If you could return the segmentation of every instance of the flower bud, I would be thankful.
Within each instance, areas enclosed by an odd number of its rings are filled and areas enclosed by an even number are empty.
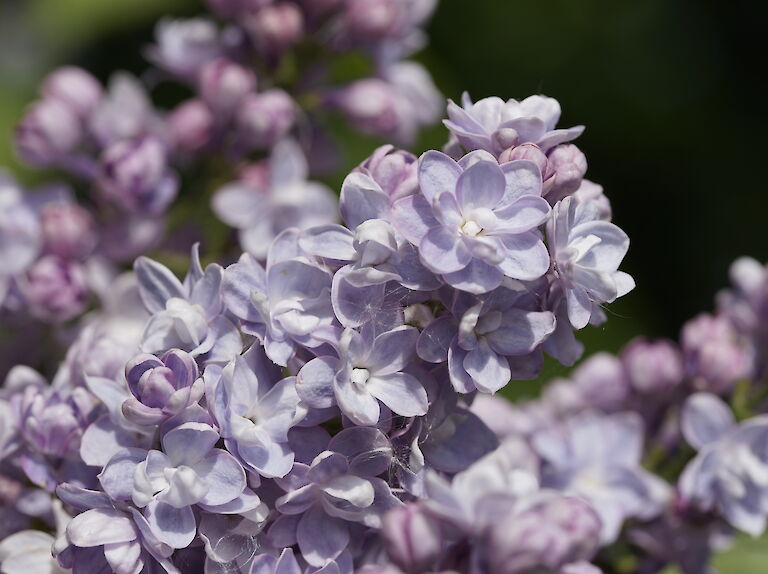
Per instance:
[[[65,103],[56,99],[43,99],[32,105],[16,129],[16,147],[21,158],[29,164],[42,167],[56,166],[64,161],[80,145],[82,138],[82,127],[79,119],[73,109]]]
[[[157,65],[171,73],[189,80],[194,80],[205,63],[218,57],[221,52],[221,47],[217,27],[212,21],[202,18],[183,20],[161,20],[156,27],[156,44],[150,47],[148,51],[149,58]]]
[[[571,376],[574,385],[577,389],[585,405],[589,405],[603,410],[610,411],[622,408],[629,395],[630,385],[622,364],[616,357],[607,353],[597,353],[584,361],[574,370]]]
[[[543,190],[544,196],[548,192],[554,182],[554,171],[550,165],[547,157],[537,145],[532,143],[524,143],[524,144],[506,148],[499,157],[499,163],[505,163],[517,160],[526,160],[535,163],[539,168],[542,174]]]
[[[100,179],[100,187],[106,199],[126,211],[155,215],[163,212],[174,199],[178,190],[178,178],[166,165],[166,150],[158,140],[150,137],[144,137],[133,141],[120,141],[107,148],[102,157],[102,175]]]
[[[549,167],[554,173],[554,182],[547,195],[547,200],[552,204],[575,192],[579,187],[587,170],[587,163],[585,155],[572,143],[558,146],[548,154]]]
[[[402,150],[396,150],[390,145],[380,147],[366,160],[357,169],[368,173],[390,197],[393,202],[404,197],[418,193],[418,158],[409,152]]]
[[[442,550],[443,542],[439,523],[424,512],[418,504],[408,504],[392,510],[386,514],[383,520],[382,534],[387,551],[391,559],[406,572],[421,572],[429,569],[440,555]]]
[[[261,51],[268,55],[277,57],[301,40],[304,29],[303,15],[296,4],[284,2],[265,6],[257,11],[246,23],[246,28]]]
[[[167,119],[167,125],[171,140],[178,149],[188,152],[195,152],[206,146],[211,141],[214,123],[213,115],[209,109],[201,100],[191,99],[182,103],[171,112]]]
[[[79,263],[62,259],[51,254],[40,259],[28,270],[23,287],[24,294],[33,315],[45,321],[62,322],[72,318],[84,311],[89,292],[85,272]]]
[[[391,85],[382,79],[370,78],[357,81],[350,85],[337,96],[336,103],[342,113],[359,130],[373,135],[384,136],[397,131],[400,123],[400,116],[398,108],[396,95]]]
[[[397,0],[348,0],[345,17],[348,28],[351,34],[364,40],[368,40],[390,36],[396,33],[401,21],[402,3]]]
[[[545,497],[522,511],[510,513],[490,524],[487,533],[487,559],[490,567],[489,571],[495,574],[517,574],[536,571],[556,571],[567,564],[590,558],[598,548],[601,526],[600,519],[588,503],[579,498],[557,494]]]
[[[236,63],[226,59],[216,59],[206,64],[201,70],[198,84],[200,95],[203,101],[208,104],[215,114],[227,117],[232,115],[245,96],[256,90],[256,77],[251,71]]]
[[[509,127],[496,130],[492,135],[493,146],[498,150],[503,150],[510,153],[514,148],[518,146],[520,142],[520,137],[518,131]],[[501,163],[505,162],[500,159]]]
[[[194,359],[187,353],[178,349],[171,349],[159,359],[153,355],[146,354],[140,355],[131,360],[126,367],[126,378],[133,397],[126,400],[122,406],[122,410],[127,419],[139,425],[155,425],[180,412],[201,398],[204,390],[202,380],[198,378],[199,372]]]
[[[88,255],[94,248],[96,241],[93,220],[89,212],[75,203],[65,202],[51,202],[44,205],[40,211],[40,219],[45,252],[67,259],[79,259]]]
[[[294,102],[287,93],[278,89],[273,89],[259,94],[248,94],[241,103],[237,111],[236,119],[240,134],[249,145],[259,148],[267,148],[271,147],[286,135],[293,126],[296,118],[296,110]]]
[[[606,221],[610,221],[612,217],[612,210],[610,202],[608,198],[603,191],[603,187],[591,181],[584,179],[577,190],[573,193],[573,197],[580,203],[591,201],[597,206],[600,219]]]
[[[640,393],[660,393],[672,389],[682,382],[684,375],[684,367],[681,353],[674,344],[668,341],[649,342],[641,338],[631,341],[620,355],[630,383],[634,390]]]
[[[57,100],[67,105],[82,119],[88,118],[101,99],[103,94],[102,86],[93,76],[81,68],[69,66],[57,69],[46,78],[42,88],[42,94],[47,99]]]
[[[682,331],[681,340],[687,374],[691,376],[697,389],[720,394],[729,392],[742,379],[749,376],[750,366],[747,348],[729,322],[723,317],[702,314],[684,324]]]

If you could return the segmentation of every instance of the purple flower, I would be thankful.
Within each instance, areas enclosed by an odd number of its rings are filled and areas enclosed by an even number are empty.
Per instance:
[[[156,43],[147,50],[147,56],[155,64],[171,73],[189,81],[194,81],[202,66],[207,62],[216,58],[221,54],[222,48],[217,27],[212,21],[201,18],[181,20],[162,19],[157,25],[155,31]]]
[[[213,447],[219,439],[219,433],[205,423],[187,422],[166,433],[162,438],[162,450],[124,449],[111,458],[99,476],[101,487],[115,501],[132,500],[137,507],[142,508],[152,531],[160,541],[174,548],[183,548],[189,545],[195,537],[197,525],[192,505],[197,505],[212,512],[243,512],[256,507],[260,502],[256,496],[246,488],[245,471],[238,461],[228,452]]]
[[[221,429],[221,433],[227,447],[248,469],[267,477],[283,477],[291,470],[294,460],[294,454],[288,444],[288,430],[304,418],[307,409],[300,404],[296,390],[294,376],[279,380],[279,369],[268,361],[261,346],[257,343],[241,357],[237,357],[223,369],[220,379],[208,394],[210,404]]]
[[[684,503],[702,511],[715,512],[736,528],[757,537],[765,531],[768,514],[768,458],[764,447],[768,436],[768,417],[758,416],[747,420],[737,426],[731,410],[720,398],[708,393],[696,393],[689,397],[683,407],[681,419],[681,430],[688,443],[700,452],[686,467],[679,479],[678,488]]]
[[[417,247],[423,264],[455,288],[473,293],[485,293],[499,286],[505,276],[517,279],[531,280],[542,276],[549,268],[549,256],[537,228],[549,216],[549,205],[541,196],[541,175],[537,166],[527,161],[510,162],[500,166],[489,156],[478,153],[466,156],[459,164],[441,152],[431,151],[421,156],[419,175],[421,194],[407,197],[394,203],[392,216],[396,229]]]
[[[177,175],[168,167],[166,151],[162,143],[150,136],[131,141],[120,141],[107,148],[102,157],[102,170],[99,185],[105,199],[124,210],[130,212],[157,215],[165,211],[176,196],[179,184]]]
[[[125,374],[132,396],[122,404],[122,412],[129,421],[138,425],[154,426],[179,413],[191,405],[197,403],[204,393],[204,383],[198,376],[198,369],[193,357],[187,353],[178,349],[172,349],[159,358],[153,355],[143,354],[134,358],[126,365]]]
[[[490,521],[484,537],[486,549],[483,554],[488,565],[488,571],[497,574],[522,574],[526,572],[538,571],[556,574],[566,574],[572,570],[564,568],[570,564],[591,558],[595,553],[599,544],[600,519],[588,503],[579,498],[544,492],[514,505],[512,512],[505,512],[504,505],[487,509],[487,513],[496,520]]]
[[[531,96],[519,102],[511,98],[506,102],[496,97],[489,97],[473,103],[468,94],[463,93],[461,107],[449,100],[448,111],[449,119],[444,121],[445,125],[457,138],[467,151],[481,149],[497,155],[506,149],[525,143],[536,143],[545,153],[557,145],[577,138],[584,130],[583,125],[563,130],[555,128],[561,112],[559,103],[555,99],[537,95]]]
[[[389,557],[406,572],[421,572],[426,570],[437,561],[444,550],[443,535],[440,522],[431,517],[420,505],[410,504],[393,509],[385,515],[383,522],[382,535]]]
[[[267,356],[278,365],[285,366],[295,357],[298,345],[313,348],[323,345],[332,336],[335,319],[330,295],[331,287],[331,277],[325,270],[298,256],[297,234],[289,231],[279,236],[273,244],[266,270],[249,254],[244,254],[237,263],[228,267],[224,275],[223,296],[227,310],[240,320],[242,332],[256,336],[263,342]],[[288,255],[284,260],[280,255]]]
[[[71,319],[85,310],[86,302],[89,292],[85,271],[79,262],[62,259],[51,254],[40,259],[33,265],[29,269],[22,284],[22,290],[31,312],[34,316],[45,321],[57,322],[63,322]]]
[[[682,382],[685,375],[683,360],[680,350],[671,342],[662,340],[653,342],[638,338],[625,347],[621,355],[621,359],[627,374],[630,383],[635,391],[645,394],[663,393],[674,388]]]
[[[96,242],[96,236],[93,218],[88,210],[78,205],[71,198],[56,200],[45,203],[40,209],[39,216],[43,240],[44,250],[48,253],[64,258],[73,259],[80,259],[86,257],[94,249]]]
[[[224,309],[221,297],[222,268],[214,263],[202,270],[195,247],[193,249],[193,261],[183,284],[163,265],[144,257],[137,259],[134,267],[138,278],[141,297],[147,309],[153,314],[146,326],[141,345],[142,352],[159,353],[175,348],[189,352],[193,357],[200,357],[208,363],[227,363],[242,350],[242,339],[235,326],[223,313]]]
[[[370,177],[389,198],[391,202],[418,193],[418,158],[409,152],[395,148],[389,144],[376,149],[371,156],[358,166],[352,173],[358,172]]]
[[[166,120],[171,140],[176,148],[185,152],[197,152],[209,144],[213,135],[214,123],[214,116],[208,107],[201,100],[191,99],[182,103],[171,112]]]
[[[57,488],[57,496],[71,507],[85,511],[76,516],[67,524],[64,535],[54,543],[53,552],[62,567],[72,570],[73,574],[85,574],[111,570],[119,574],[132,574],[146,569],[176,574],[180,574],[170,559],[173,548],[162,542],[154,535],[146,519],[134,508],[116,508],[114,502],[104,493],[84,489],[65,482]]]
[[[41,92],[44,98],[57,100],[67,105],[82,119],[87,119],[101,100],[103,93],[102,85],[89,73],[83,69],[71,66],[59,68],[47,76],[43,84]]]
[[[225,118],[231,115],[245,97],[256,90],[256,77],[251,71],[230,60],[221,58],[209,62],[201,69],[199,79],[199,93],[201,98],[214,112],[218,117]]]
[[[644,430],[641,418],[632,412],[607,415],[586,411],[549,430],[535,435],[533,439],[534,447],[545,463],[542,473],[542,485],[584,498],[591,503],[602,521],[601,540],[604,545],[616,540],[624,519],[634,517],[649,519],[660,514],[669,496],[669,486],[659,478],[640,467]]]
[[[272,524],[268,536],[274,539],[279,538],[289,546],[297,543],[304,559],[312,566],[321,566],[339,557],[349,544],[355,522],[376,529],[381,528],[384,514],[402,503],[392,494],[389,484],[376,476],[385,470],[391,459],[391,448],[387,450],[388,440],[376,429],[353,428],[342,432],[331,441],[329,449],[322,452],[308,465],[297,463],[287,477],[275,480],[286,493],[276,500],[276,508],[283,515]],[[336,451],[337,444],[345,453]]]
[[[302,229],[333,222],[337,217],[336,201],[331,191],[323,184],[307,181],[308,169],[303,153],[295,142],[286,139],[275,147],[270,158],[268,182],[265,187],[257,186],[245,181],[231,183],[223,187],[214,195],[212,207],[216,215],[227,224],[238,229],[241,247],[259,259],[265,259],[272,240],[283,230],[293,227]]]
[[[580,329],[596,318],[600,310],[600,303],[609,303],[631,291],[635,285],[634,280],[627,274],[617,270],[629,247],[629,239],[623,231],[612,223],[600,220],[598,206],[592,202],[580,203],[569,197],[555,205],[551,219],[547,222],[547,234],[554,266],[556,280],[567,303],[568,317],[574,328]]]
[[[264,149],[279,147],[279,142],[286,137],[295,124],[297,115],[296,104],[290,96],[282,90],[275,88],[258,94],[250,93],[245,95],[238,106],[235,119],[237,132],[243,143],[251,148]]]
[[[21,190],[14,181],[0,173],[0,256],[3,262],[3,267],[0,271],[0,308],[8,285],[7,280],[11,277],[23,272],[31,265],[38,256],[41,246],[41,232],[39,220],[31,206],[24,200]]]
[[[306,364],[299,372],[297,378],[297,390],[301,398],[310,406],[316,408],[326,408],[337,404],[343,413],[358,425],[377,425],[381,412],[380,401],[396,414],[408,417],[424,415],[427,411],[428,405],[426,392],[418,379],[404,371],[414,356],[418,332],[414,327],[402,326],[374,337],[367,329],[362,334],[350,329],[345,330],[339,345],[339,358],[325,356],[316,358]]]
[[[478,389],[484,392],[494,393],[506,385],[513,376],[508,357],[529,355],[555,330],[555,318],[551,312],[528,309],[524,305],[525,297],[505,288],[499,288],[482,300],[463,294],[456,295],[452,309],[453,315],[447,314],[437,319],[424,329],[419,338],[417,349],[421,358],[434,363],[447,362],[451,381],[457,392],[466,393]]]
[[[694,385],[699,389],[722,394],[731,391],[740,380],[750,375],[749,347],[726,317],[701,314],[687,322],[683,327],[681,335],[681,342],[687,373],[693,380]]]
[[[23,119],[16,129],[16,146],[19,154],[23,160],[32,165],[43,167],[61,166],[74,154],[82,142],[83,132],[80,120],[75,111],[65,103],[57,99],[47,98],[34,103],[27,111]]]
[[[301,9],[293,3],[284,2],[280,3],[267,4],[245,20],[244,26],[258,48],[269,60],[277,60],[283,53],[301,40],[304,33],[304,21]]]
[[[94,110],[90,119],[89,126],[91,132],[101,146],[108,146],[116,142],[124,140],[132,140],[148,134],[155,134],[160,126],[160,122],[145,89],[139,80],[130,74],[120,72],[114,75],[110,80],[107,92]]]

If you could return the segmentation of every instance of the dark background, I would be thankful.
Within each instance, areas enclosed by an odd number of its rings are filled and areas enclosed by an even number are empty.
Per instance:
[[[766,128],[764,41],[767,12],[765,2],[667,0],[443,0],[429,28],[430,46],[419,57],[430,69],[445,96],[456,99],[466,89],[475,100],[488,95],[521,98],[539,92],[559,99],[563,109],[562,125],[586,124],[586,133],[576,142],[588,156],[588,177],[604,186],[614,206],[615,221],[630,234],[632,245],[624,268],[637,278],[637,290],[613,306],[607,327],[584,334],[590,348],[616,349],[633,334],[675,337],[684,319],[711,308],[715,291],[726,285],[728,264],[742,253],[768,261],[768,240],[765,219]],[[105,80],[111,70],[122,67],[141,73],[146,67],[139,47],[151,41],[153,22],[162,14],[189,16],[201,11],[201,0],[0,0],[0,163],[14,164],[9,143],[10,129],[46,71],[60,63],[78,63]],[[439,127],[428,131],[414,151],[443,145],[446,131]],[[350,165],[371,150],[358,143],[348,158]]]

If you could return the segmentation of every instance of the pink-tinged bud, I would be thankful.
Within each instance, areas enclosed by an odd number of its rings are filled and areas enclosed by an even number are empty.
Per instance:
[[[621,409],[625,404],[630,392],[630,385],[621,361],[614,356],[607,353],[596,353],[585,360],[572,372],[571,378],[582,399],[583,403],[606,411]]]
[[[418,158],[407,151],[394,149],[391,145],[378,147],[371,156],[357,168],[361,171],[367,172],[390,198],[392,202],[407,196],[418,193]]]
[[[34,316],[45,321],[62,322],[71,319],[84,311],[89,292],[85,273],[81,265],[76,262],[49,255],[38,260],[28,271],[22,286],[23,293],[28,303],[30,311]]]
[[[355,82],[342,91],[338,97],[337,104],[340,110],[355,127],[361,131],[380,136],[384,136],[397,131],[400,123],[400,115],[398,109],[396,96],[391,85],[381,79],[371,78]]]
[[[50,74],[46,79],[42,88],[42,93],[45,98],[57,100],[67,105],[82,119],[87,119],[103,97],[103,90],[101,84],[90,74],[81,68],[73,67],[62,67]]]
[[[16,147],[21,158],[29,164],[43,167],[59,165],[80,145],[82,137],[82,127],[79,119],[71,107],[56,99],[44,99],[32,104],[16,130]]]
[[[227,117],[231,117],[246,95],[255,91],[256,87],[256,77],[251,71],[236,63],[226,59],[217,59],[206,64],[201,71],[199,79],[199,92],[203,101],[208,104],[215,114]]]
[[[93,220],[89,212],[75,203],[65,202],[51,202],[44,205],[40,211],[40,220],[45,252],[67,259],[79,259],[88,255],[95,248],[96,238]]]
[[[402,20],[402,3],[397,0],[348,0],[347,5],[347,12],[345,17],[350,33],[364,40],[386,37],[396,33]]]
[[[750,375],[750,365],[749,354],[746,344],[734,329],[729,321],[723,317],[702,314],[686,322],[682,329],[681,340],[687,374],[692,377],[694,385],[699,390],[722,394],[731,391],[739,381]]]
[[[547,195],[547,200],[552,204],[575,192],[579,187],[587,170],[587,161],[585,155],[572,143],[558,146],[548,154],[549,167],[554,173],[554,182]]]
[[[684,377],[684,366],[681,352],[674,344],[668,341],[658,341],[652,342],[642,339],[635,339],[622,351],[621,358],[632,388],[639,393],[661,393],[675,387],[681,383]]]
[[[407,572],[419,572],[430,570],[430,566],[437,560],[442,550],[442,538],[439,523],[430,517],[417,504],[410,504],[394,509],[387,513],[383,520],[382,533],[387,551],[393,562]]]
[[[499,157],[499,163],[505,163],[518,160],[523,160],[530,161],[536,164],[541,172],[543,184],[543,193],[546,194],[553,182],[554,171],[551,167],[546,155],[536,144],[530,143],[505,148]]]
[[[600,219],[606,221],[610,221],[612,217],[612,210],[610,202],[608,198],[604,193],[602,186],[586,179],[583,179],[578,189],[573,193],[573,197],[580,203],[588,201],[594,202],[597,206]]]
[[[304,23],[302,14],[298,6],[292,3],[279,3],[265,6],[248,19],[245,25],[253,40],[263,53],[272,56],[279,56],[302,39],[304,31]]]
[[[195,152],[206,146],[210,142],[214,127],[214,118],[209,108],[201,100],[193,99],[182,103],[167,117],[167,125],[171,140],[178,149],[188,152]]]
[[[296,108],[294,102],[287,93],[278,89],[273,89],[259,94],[250,94],[245,97],[238,109],[236,120],[240,134],[249,145],[259,148],[266,148],[271,147],[286,135],[294,125],[296,117]]]
[[[162,213],[174,199],[178,190],[178,177],[168,167],[166,161],[166,150],[160,142],[153,138],[146,137],[131,141],[121,141],[107,148],[102,157],[102,173],[99,183],[105,198],[117,206],[129,212],[156,215]]]

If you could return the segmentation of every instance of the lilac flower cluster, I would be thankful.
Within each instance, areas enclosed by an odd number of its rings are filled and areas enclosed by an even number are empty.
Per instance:
[[[732,288],[717,295],[717,313],[698,315],[683,326],[679,344],[664,340],[633,339],[616,357],[603,352],[592,356],[576,368],[569,378],[552,381],[538,400],[512,405],[494,397],[479,397],[470,408],[504,440],[523,440],[539,457],[543,485],[586,498],[601,518],[603,543],[615,542],[624,523],[630,525],[622,536],[639,550],[635,557],[641,571],[655,572],[672,562],[686,574],[708,573],[711,554],[728,546],[734,529],[757,537],[765,532],[768,515],[768,461],[764,447],[768,425],[765,413],[766,307],[768,300],[768,268],[749,258],[740,258],[731,267]]]
[[[160,20],[155,41],[144,53],[152,66],[141,79],[124,72],[115,73],[105,86],[85,70],[69,66],[54,71],[42,83],[39,100],[30,105],[16,130],[16,148],[21,159],[34,168],[54,171],[70,183],[53,192],[25,191],[4,176],[0,183],[0,248],[4,257],[15,261],[0,274],[0,310],[58,326],[82,314],[96,295],[88,270],[92,262],[123,264],[152,249],[168,250],[207,237],[204,230],[179,228],[178,217],[215,191],[198,185],[201,175],[209,182],[232,181],[215,194],[212,208],[224,223],[239,230],[242,247],[261,259],[274,236],[287,227],[306,227],[335,221],[336,205],[332,190],[306,178],[333,168],[337,160],[329,124],[339,114],[353,130],[409,144],[421,128],[438,120],[443,101],[424,68],[406,59],[426,43],[420,28],[434,11],[435,1],[255,2],[209,2],[210,13],[190,20]],[[173,82],[194,95],[166,110],[153,105],[151,92],[160,82]],[[352,59],[352,73],[333,71]]]
[[[214,208],[238,220],[247,251],[231,266],[202,265],[196,246],[183,281],[155,259],[138,257],[121,293],[106,293],[104,307],[79,332],[51,384],[33,370],[16,366],[4,387],[0,405],[9,415],[3,434],[3,475],[18,488],[30,484],[40,501],[34,512],[16,503],[12,511],[23,527],[39,516],[56,532],[52,558],[34,554],[49,569],[64,568],[75,572],[302,572],[306,573],[445,572],[573,574],[600,570],[590,562],[600,547],[614,540],[625,516],[653,519],[668,496],[663,484],[639,467],[640,424],[634,417],[585,421],[567,436],[578,443],[581,433],[605,434],[636,445],[619,456],[586,452],[571,459],[558,457],[558,436],[542,437],[536,448],[521,438],[500,436],[472,410],[482,394],[493,394],[514,380],[537,377],[545,353],[570,364],[582,353],[573,331],[605,319],[600,306],[632,288],[631,278],[616,269],[628,248],[628,237],[608,219],[607,202],[588,182],[580,182],[551,207],[540,162],[508,156],[541,148],[528,141],[509,141],[503,152],[468,143],[461,157],[430,150],[419,158],[385,145],[345,178],[338,206],[344,226],[316,217],[315,205],[282,221],[275,203],[254,203],[235,185],[216,194]],[[308,169],[296,143],[285,139],[274,147],[264,176],[285,195],[326,192],[303,182]],[[591,480],[606,474],[606,489],[594,501]],[[558,106],[554,100],[535,95],[533,110]],[[575,472],[587,462],[593,471]]]

